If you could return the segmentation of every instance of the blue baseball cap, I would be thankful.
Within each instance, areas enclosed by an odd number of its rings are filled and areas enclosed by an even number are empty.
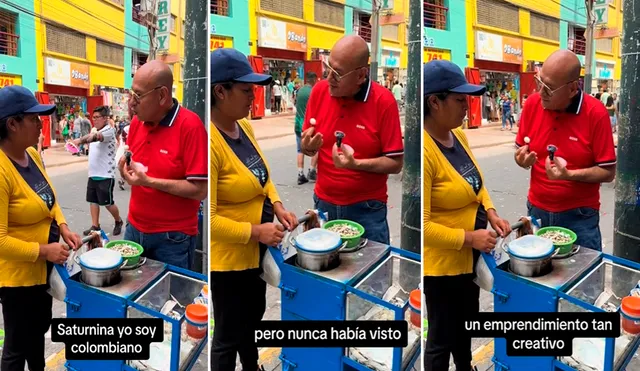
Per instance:
[[[260,85],[267,85],[271,83],[272,77],[268,75],[260,74],[255,73],[248,61],[247,57],[237,50],[229,48],[223,48],[212,51],[210,57],[210,80],[211,84],[217,83],[232,82],[250,83]]]
[[[0,89],[0,120],[13,116],[21,114],[37,114],[43,116],[52,114],[55,110],[57,106],[50,104],[40,104],[36,99],[34,95],[30,90],[18,85],[12,85]]]
[[[484,94],[486,87],[479,85],[469,84],[465,76],[460,68],[452,62],[444,60],[433,60],[423,65],[423,94],[426,95],[449,92],[476,96]]]

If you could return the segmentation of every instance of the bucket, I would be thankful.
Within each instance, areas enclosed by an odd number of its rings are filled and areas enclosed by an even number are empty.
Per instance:
[[[186,331],[189,336],[197,340],[202,339],[206,336],[208,327],[208,306],[201,304],[191,304],[186,307],[185,318],[186,316],[187,327]]]
[[[410,316],[410,320],[413,325],[421,329],[422,320],[421,315],[421,291],[418,289],[411,291],[409,302],[411,312]]]
[[[640,333],[640,297],[628,296],[623,298],[620,308],[621,314],[621,326],[624,331],[630,334],[636,335]]]

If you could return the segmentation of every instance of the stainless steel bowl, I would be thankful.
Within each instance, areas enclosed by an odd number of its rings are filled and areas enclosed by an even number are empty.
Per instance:
[[[543,276],[551,272],[553,268],[552,265],[552,258],[555,253],[553,255],[539,259],[522,259],[509,254],[510,258],[509,267],[514,274],[525,277],[538,277]]]
[[[319,272],[320,271],[327,271],[335,268],[340,265],[340,248],[339,248],[331,252],[319,254],[315,254],[302,251],[301,249],[297,249],[297,264],[302,268],[307,270]]]
[[[91,269],[80,264],[77,255],[75,258],[76,262],[81,268],[81,279],[83,283],[95,287],[107,287],[112,286],[120,282],[121,278],[121,269],[125,267],[128,260],[124,260],[121,265],[115,267],[110,269],[101,270]]]

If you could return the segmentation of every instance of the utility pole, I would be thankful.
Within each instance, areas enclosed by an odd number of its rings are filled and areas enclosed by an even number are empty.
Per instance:
[[[593,0],[585,0],[585,3],[587,11],[587,25],[585,39],[586,37],[585,64],[585,68],[584,89],[587,94],[591,94],[592,86],[592,68],[594,52],[594,37],[593,39],[595,24],[596,21],[593,12]]]
[[[640,263],[640,162],[637,155],[637,149],[640,144],[640,111],[638,107],[638,97],[640,97],[640,61],[637,57],[640,52],[640,45],[634,37],[636,33],[640,28],[640,0],[625,0],[623,6],[623,37],[621,59],[622,66],[621,75],[620,112],[620,121],[618,125],[619,137],[617,159],[618,157],[615,186],[614,243],[613,254]]]
[[[143,20],[148,32],[149,40],[149,50],[148,57],[147,61],[151,61],[156,59],[157,49],[158,47],[156,39],[157,23],[158,19],[157,14],[157,0],[144,0],[140,2],[139,15]]]
[[[209,40],[209,16],[210,10],[208,1],[196,0],[186,0],[185,37],[184,46],[185,56],[184,63],[183,106],[198,115],[208,131],[208,116],[209,108],[206,103],[209,92],[207,84],[207,78],[209,70],[208,62]],[[202,257],[202,265],[200,271],[204,273],[208,272],[208,240],[209,201],[207,197],[201,204],[201,212],[199,216],[199,238],[196,247],[197,256]],[[198,262],[195,267],[198,268]]]
[[[377,82],[378,80],[378,62],[379,40],[379,23],[380,9],[379,2],[382,0],[371,0],[372,7],[371,24],[372,28],[371,37],[371,52],[370,75],[370,79]]]
[[[401,216],[402,225],[401,234],[401,248],[421,255],[422,248],[421,239],[422,218],[421,185],[421,163],[422,149],[421,144],[422,132],[421,128],[422,70],[422,0],[410,0],[409,10],[408,45],[408,60],[406,105],[405,120],[404,151],[403,182],[402,190],[403,194]],[[420,263],[416,266],[401,263],[402,278],[406,275],[405,282],[400,281],[401,287],[407,287],[406,281],[422,276]]]

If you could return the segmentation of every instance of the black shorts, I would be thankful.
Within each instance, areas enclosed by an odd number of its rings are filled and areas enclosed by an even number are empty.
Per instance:
[[[97,204],[101,206],[109,206],[115,203],[113,195],[114,187],[115,183],[115,179],[95,180],[89,177],[87,187],[86,200],[87,202]]]

